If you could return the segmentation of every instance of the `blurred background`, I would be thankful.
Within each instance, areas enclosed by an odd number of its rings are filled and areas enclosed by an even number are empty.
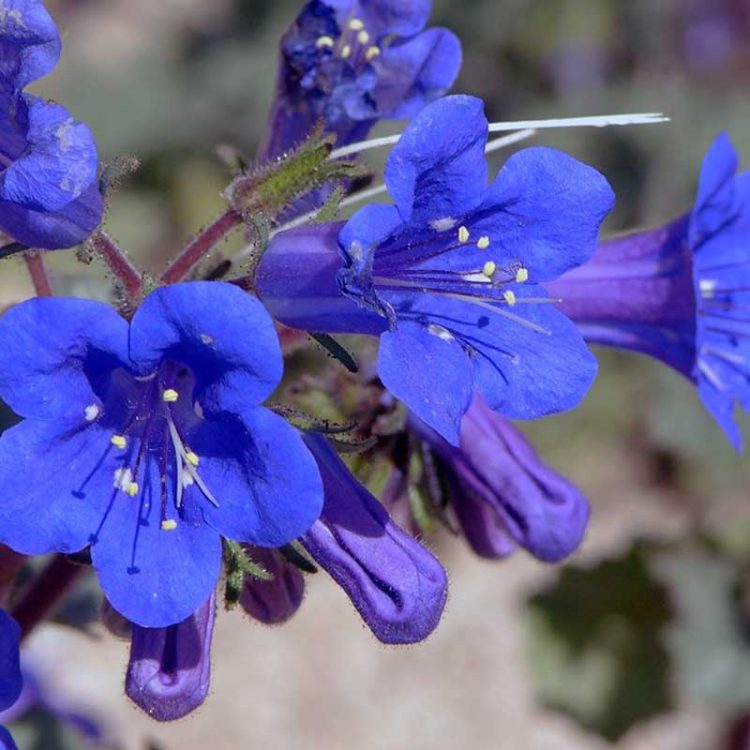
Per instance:
[[[207,703],[185,721],[158,726],[121,695],[128,648],[91,624],[84,633],[63,626],[42,629],[30,640],[29,659],[44,676],[57,715],[37,708],[15,726],[21,749],[89,748],[96,734],[101,748],[226,748],[479,748],[691,750],[750,748],[750,468],[706,415],[690,385],[654,361],[601,351],[601,375],[585,403],[574,412],[525,426],[546,459],[582,487],[593,505],[592,525],[581,549],[564,567],[546,567],[521,554],[497,564],[474,559],[458,538],[440,537],[429,540],[451,574],[451,594],[443,623],[426,644],[386,649],[367,632],[342,592],[321,575],[310,581],[306,601],[290,625],[267,630],[238,611],[219,614],[215,639],[213,688]],[[449,26],[462,38],[466,58],[455,90],[484,97],[491,120],[662,111],[673,119],[667,126],[543,132],[535,142],[561,147],[606,173],[619,198],[607,232],[658,224],[686,210],[692,200],[703,155],[717,132],[726,129],[750,165],[750,0],[435,0],[432,24]],[[111,202],[106,226],[146,269],[159,269],[193,232],[219,212],[228,175],[215,154],[216,145],[229,142],[252,157],[261,136],[274,85],[277,41],[302,4],[287,0],[47,0],[64,37],[64,54],[56,72],[35,86],[36,92],[59,100],[95,131],[103,162],[122,155],[137,155],[143,166],[120,186]],[[59,291],[101,297],[103,274],[60,253],[51,262]],[[5,302],[30,295],[21,264],[4,263],[0,284]],[[90,595],[83,589],[77,602],[84,613]],[[398,125],[387,122],[378,132],[397,132]]]

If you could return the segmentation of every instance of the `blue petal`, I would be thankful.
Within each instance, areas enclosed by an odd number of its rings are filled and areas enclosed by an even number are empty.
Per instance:
[[[386,643],[412,643],[425,639],[438,624],[445,604],[447,592],[447,577],[440,563],[432,554],[392,521],[383,507],[351,474],[346,466],[322,436],[309,434],[304,438],[318,460],[325,487],[325,506],[321,517],[302,539],[305,548],[345,591],[360,614],[377,638]]]
[[[322,4],[336,9],[338,16],[342,23],[347,19],[353,17],[361,19],[370,34],[376,38],[382,35],[411,36],[418,33],[426,24],[429,14],[431,4],[430,0],[412,0],[405,2],[398,0],[325,0]]]
[[[205,421],[190,438],[192,448],[200,458],[199,472],[202,479],[215,495],[218,507],[203,503],[203,514],[207,523],[225,537],[266,547],[279,547],[291,541],[306,531],[320,514],[323,502],[323,491],[317,466],[298,433],[279,416],[264,408],[247,408],[236,421],[226,418]]]
[[[10,733],[6,727],[0,726],[0,750],[18,750],[17,746],[14,741]]]
[[[279,343],[272,320],[260,302],[233,285],[221,282],[188,282],[157,289],[148,296],[133,317],[130,333],[130,355],[142,372],[154,371],[163,360],[173,360],[190,368],[196,379],[196,396],[205,409],[240,413],[249,405],[256,405],[270,395],[280,381],[283,367]]]
[[[439,28],[432,28],[405,42],[385,47],[372,64],[379,70],[378,81],[374,94],[381,116],[396,119],[408,119],[413,117],[427,104],[445,93],[453,84],[460,70],[462,57],[460,40],[450,30]]]
[[[391,153],[385,168],[385,183],[404,221],[425,224],[432,220],[460,217],[479,205],[486,189],[487,165],[484,151],[488,128],[481,99],[467,96],[449,96],[430,104],[413,119]]]
[[[29,247],[52,250],[72,247],[83,242],[94,232],[101,222],[104,207],[98,184],[94,182],[82,196],[55,212],[33,210],[12,202],[0,200],[0,228],[18,242]]]
[[[739,163],[738,156],[726,132],[722,132],[717,137],[704,158],[700,177],[698,190],[692,216],[689,238],[690,245],[695,248],[702,239],[713,234],[723,227],[735,214],[738,208],[734,193],[734,179]]]
[[[424,323],[400,319],[396,330],[381,335],[378,359],[378,373],[386,388],[409,407],[415,414],[452,444],[458,445],[461,418],[468,408],[471,401],[473,384],[472,364],[458,340],[441,327],[428,328],[430,321]]]
[[[20,667],[19,654],[20,627],[16,621],[3,610],[0,610],[0,710],[5,710],[14,704],[20,695],[23,681]]]
[[[378,334],[385,328],[385,320],[375,312],[362,308],[342,292],[336,276],[345,265],[337,240],[342,223],[314,224],[283,232],[275,236],[261,258],[255,273],[255,290],[267,309],[274,318],[291,327],[316,332],[356,332]]]
[[[83,421],[86,408],[93,405],[101,408],[101,402],[92,389],[89,377],[107,364],[111,367],[118,361],[127,362],[128,324],[108,305],[90,300],[55,298],[35,298],[13,307],[0,318],[0,395],[16,413],[22,416],[46,419],[61,418]]]
[[[94,138],[89,128],[84,124],[74,120],[64,107],[27,95],[28,117],[27,147],[23,155],[7,167],[0,179],[0,199],[18,204],[26,208],[39,211],[57,211],[83,195],[97,178],[98,157]]]
[[[743,440],[739,427],[734,418],[735,402],[733,394],[729,391],[719,389],[703,376],[699,376],[697,382],[699,396],[704,407],[714,418],[724,432],[737,453],[741,453],[743,448]]]
[[[131,498],[120,491],[111,504],[96,540],[91,547],[92,561],[97,570],[102,589],[112,606],[129,620],[144,627],[164,627],[184,620],[206,601],[218,580],[221,558],[221,541],[218,533],[200,521],[178,519],[176,529],[166,530],[161,529],[161,478],[157,460],[147,458],[141,477],[143,486],[137,498]]]
[[[0,77],[5,85],[9,84],[18,92],[28,84],[50,72],[56,66],[61,50],[61,42],[54,22],[47,12],[41,0],[7,0],[3,5],[3,15],[0,19]]]
[[[29,419],[7,430],[0,438],[0,482],[5,494],[0,507],[0,541],[20,553],[31,555],[43,554],[54,551],[68,553],[84,548],[98,529],[115,494],[113,483],[115,471],[121,464],[113,457],[109,440],[111,433],[99,427],[96,423],[83,427],[71,423],[47,422]]]
[[[562,152],[551,148],[536,147],[522,150],[509,158],[498,174],[476,214],[465,221],[474,236],[488,235],[491,243],[488,257],[502,267],[512,261],[521,262],[529,271],[531,281],[537,282],[555,278],[567,270],[585,262],[594,253],[600,225],[614,205],[614,195],[606,180],[600,173]]]

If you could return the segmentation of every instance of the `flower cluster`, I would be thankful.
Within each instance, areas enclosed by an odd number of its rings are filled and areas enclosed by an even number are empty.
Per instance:
[[[597,243],[601,224],[613,206],[614,194],[601,173],[558,150],[538,146],[515,151],[491,180],[487,157],[490,128],[481,99],[464,95],[444,96],[456,77],[462,56],[457,38],[446,29],[426,29],[428,0],[310,0],[282,39],[280,72],[267,135],[257,164],[235,176],[226,211],[194,239],[157,279],[139,269],[99,225],[104,211],[93,135],[59,106],[23,92],[27,85],[52,70],[60,55],[60,35],[40,0],[0,0],[1,229],[10,237],[5,254],[22,250],[38,294],[0,315],[0,398],[19,419],[0,436],[0,541],[9,554],[0,558],[0,597],[28,556],[52,555],[11,609],[28,633],[78,576],[95,569],[103,596],[102,617],[110,630],[132,642],[124,691],[157,721],[174,720],[194,710],[208,696],[217,602],[239,607],[260,623],[279,624],[293,616],[303,600],[307,577],[322,569],[339,585],[376,639],[389,644],[419,643],[438,626],[448,595],[447,571],[421,538],[435,518],[461,533],[477,555],[498,560],[519,548],[552,564],[576,552],[586,532],[590,507],[582,492],[545,462],[512,420],[534,419],[576,407],[593,381],[598,366],[586,342],[614,345],[654,355],[694,381],[706,406],[739,447],[733,406],[750,407],[747,275],[750,185],[726,136],[721,136],[707,155],[694,210],[664,227]],[[390,203],[368,203],[345,221],[330,221],[334,181],[347,180],[357,149],[331,153],[331,143],[353,143],[382,118],[409,120],[388,157],[382,178]],[[105,261],[118,281],[108,302],[55,296],[39,250],[70,247],[88,240],[86,254]],[[0,710],[19,696],[18,625],[0,611]],[[228,232],[245,226],[256,262],[230,277],[231,262],[208,271],[200,262]],[[310,333],[351,371],[332,365],[316,376],[286,366]],[[354,357],[331,334],[352,334]],[[303,201],[326,216],[299,216]],[[372,467],[386,467],[380,484]]]

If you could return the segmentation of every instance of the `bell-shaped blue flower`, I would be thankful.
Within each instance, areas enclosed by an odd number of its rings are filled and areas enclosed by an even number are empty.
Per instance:
[[[553,306],[542,284],[587,260],[594,251],[600,224],[613,205],[613,194],[603,176],[563,153],[549,148],[528,148],[510,157],[488,188],[485,152],[489,128],[480,99],[454,95],[429,105],[412,121],[388,159],[384,179],[395,205],[367,205],[342,227],[319,224],[275,237],[257,269],[256,289],[273,315],[288,325],[308,330],[380,334],[378,373],[385,386],[425,422],[453,444],[458,445],[460,421],[477,389],[491,408],[511,418],[530,419],[576,406],[595,376],[596,363],[573,324]]]
[[[146,628],[133,625],[130,657],[126,676],[125,693],[151,717],[159,721],[169,721],[178,719],[190,713],[204,702],[210,686],[211,662],[211,646],[216,610],[214,594],[190,616],[180,623],[161,628]]]
[[[582,541],[589,517],[589,506],[582,494],[573,484],[544,463],[526,437],[508,420],[488,408],[478,394],[462,419],[459,448],[452,446],[418,419],[411,418],[410,425],[436,456],[450,504],[465,538],[477,555],[489,558],[504,558],[519,545],[543,562],[558,562],[574,552]]]
[[[323,480],[325,495],[324,507],[319,520],[301,537],[301,543],[318,564],[342,587],[374,635],[383,642],[393,644],[413,643],[425,639],[435,628],[440,620],[447,596],[447,576],[439,561],[423,546],[393,522],[384,508],[355,478],[327,441],[321,436],[310,433],[305,436],[305,441],[317,460]]]
[[[14,0],[0,9],[0,172],[0,229],[13,240],[27,246],[48,249],[71,247],[83,241],[101,222],[103,204],[98,185],[98,158],[93,135],[86,125],[74,120],[65,108],[21,91],[25,86],[51,71],[58,61],[61,49],[60,37],[54,23],[40,0]]]
[[[269,547],[282,546],[306,531],[318,516],[322,505],[322,487],[316,465],[296,431],[277,415],[259,405],[276,387],[282,375],[282,357],[273,324],[260,303],[234,286],[217,282],[193,282],[157,289],[146,298],[129,324],[106,304],[82,299],[36,298],[12,308],[0,319],[0,397],[25,420],[0,436],[0,482],[7,497],[0,507],[0,541],[21,553],[73,552],[89,546],[105,594],[113,606],[130,620],[144,627],[165,627],[187,618],[209,597],[219,575],[222,537]]]
[[[733,415],[736,405],[750,410],[750,210],[750,172],[737,175],[738,157],[726,133],[718,136],[704,160],[695,204],[690,212],[661,227],[603,241],[589,263],[564,275],[549,287],[552,294],[562,299],[561,309],[575,321],[588,341],[640,352],[658,358],[695,383],[704,406],[712,414],[737,450],[741,449],[741,436]]]
[[[282,39],[277,92],[270,116],[267,141],[261,150],[264,157],[275,157],[302,141],[320,121],[326,132],[335,134],[339,145],[362,139],[379,119],[404,119],[413,116],[426,104],[445,93],[456,79],[461,63],[461,44],[452,32],[441,28],[424,29],[430,10],[430,0],[407,2],[400,0],[310,0]]]

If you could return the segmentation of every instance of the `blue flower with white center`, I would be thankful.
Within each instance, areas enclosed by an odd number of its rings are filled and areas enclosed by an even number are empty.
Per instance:
[[[704,158],[696,201],[690,212],[661,227],[618,237],[601,243],[591,261],[550,285],[551,292],[562,299],[561,308],[575,321],[588,341],[649,354],[672,367],[696,384],[700,398],[738,451],[743,443],[734,416],[736,404],[750,411],[750,206],[750,171],[737,175],[738,157],[727,135],[720,134]]]
[[[305,138],[320,120],[326,132],[336,134],[338,146],[362,139],[379,118],[404,119],[413,116],[426,104],[444,94],[454,82],[461,64],[461,47],[456,35],[444,28],[424,29],[430,10],[430,0],[407,2],[403,0],[314,0],[308,2],[281,42],[281,56],[276,97],[271,111],[268,139],[261,152],[267,157],[278,156]]]
[[[70,553],[89,546],[106,597],[119,612],[142,627],[164,627],[185,619],[207,600],[218,578],[222,552],[221,537],[269,547],[284,545],[308,530],[322,508],[322,486],[316,464],[296,431],[273,412],[258,405],[279,385],[283,363],[273,323],[259,302],[230,284],[194,282],[157,289],[146,298],[129,324],[106,304],[82,299],[36,298],[12,308],[0,319],[0,396],[24,420],[0,436],[0,481],[6,497],[0,508],[0,541],[22,554]]]
[[[98,157],[93,135],[86,125],[73,119],[65,108],[22,91],[25,86],[50,72],[60,57],[61,43],[55,24],[39,0],[5,0],[0,7],[0,229],[16,242],[32,247],[50,249],[70,247],[83,241],[101,222],[103,204],[98,185]]]
[[[601,174],[559,151],[545,148],[528,148],[511,157],[488,188],[485,152],[488,126],[480,99],[453,95],[427,106],[411,123],[388,158],[384,179],[395,205],[368,205],[344,225],[318,225],[276,236],[256,271],[256,288],[272,314],[290,326],[316,331],[380,334],[378,371],[383,383],[421,419],[451,443],[458,446],[460,423],[476,388],[491,408],[511,418],[528,419],[576,406],[595,376],[596,363],[573,324],[554,307],[541,284],[586,260],[594,250],[600,224],[613,205],[613,193]]]

